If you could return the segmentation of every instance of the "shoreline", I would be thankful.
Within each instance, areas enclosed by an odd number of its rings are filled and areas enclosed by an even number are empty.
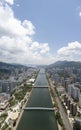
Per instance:
[[[17,130],[17,128],[21,119],[22,115],[23,115],[24,109],[23,108],[26,107],[26,106],[31,95],[33,88],[30,92],[28,100],[26,101],[22,108],[17,120],[16,123],[16,124],[13,128],[12,130]]]
[[[53,106],[54,109],[55,107],[54,108],[55,101],[54,103],[54,98],[51,93],[52,88],[53,89],[51,81],[49,79],[49,88],[51,99]],[[58,130],[62,130],[62,128],[58,122],[57,120]],[[54,113],[56,113],[56,110],[54,110]]]

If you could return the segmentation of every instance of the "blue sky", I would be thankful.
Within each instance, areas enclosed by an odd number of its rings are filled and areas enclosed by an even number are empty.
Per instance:
[[[66,0],[60,0],[62,1],[56,0],[24,0],[22,3],[22,0],[17,0],[16,3],[18,2],[20,6],[17,8],[16,6],[14,9],[16,17],[22,20],[26,19],[26,18],[31,21],[34,25],[36,29],[36,35],[34,37],[35,39],[40,41],[41,42],[49,42],[49,44],[57,49],[63,46],[68,44],[68,42],[72,42],[78,40],[81,42],[81,35],[80,37],[81,31],[81,18],[79,17],[79,13],[81,10],[81,1],[79,0],[76,1],[72,0],[64,1]],[[58,47],[57,45],[58,43]]]
[[[0,5],[2,9],[1,11],[0,9],[0,19],[3,19],[0,23],[1,32],[0,33],[0,40],[1,58],[0,56],[1,61],[11,62],[15,62],[25,64],[29,63],[30,64],[49,64],[54,62],[58,60],[68,60],[81,61],[80,59],[81,55],[81,1],[79,0],[76,1],[72,0],[64,1],[66,0],[60,0],[62,1],[56,0],[7,0],[1,0],[1,4]],[[4,22],[4,18],[1,16],[5,14],[7,16]],[[3,20],[5,25],[2,24]],[[18,56],[19,57],[21,58],[19,60]],[[6,26],[7,23],[7,28]]]

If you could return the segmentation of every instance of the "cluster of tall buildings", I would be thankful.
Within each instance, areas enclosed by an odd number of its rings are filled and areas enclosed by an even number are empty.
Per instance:
[[[68,95],[64,94],[63,97],[64,102],[67,108],[72,116],[75,116],[77,112],[77,104],[73,102],[73,101]]]
[[[72,121],[71,123],[73,124],[73,130],[80,130],[81,128],[81,65],[78,65],[77,63],[77,67],[74,66],[74,62],[73,65],[68,63],[66,65],[62,64],[65,66],[59,65],[56,66],[58,67],[49,67],[47,70],[48,73],[51,79],[55,85],[56,87],[56,89],[63,102],[63,104],[66,108],[67,112],[68,115],[68,112],[70,117],[69,120],[71,117]]]
[[[26,69],[22,67],[23,68],[18,68],[17,70],[17,68],[14,70],[15,72],[9,75],[7,80],[6,78],[5,80],[4,76],[3,79],[0,80],[0,93],[7,93],[8,94],[14,90],[18,85],[22,84],[22,82],[32,75],[34,71],[35,73],[36,69],[37,68],[32,68],[30,67]]]
[[[13,81],[5,80],[0,80],[0,89],[2,93],[9,93],[13,91],[16,87],[17,85],[17,81]]]
[[[53,80],[58,89],[59,84],[60,84],[64,87],[66,92],[68,95],[69,96],[74,100],[80,101],[78,102],[80,109],[81,107],[81,77],[80,79],[81,72],[81,68],[68,67],[62,68],[64,69],[57,67],[51,69],[49,68],[47,71],[49,74],[52,80],[52,82]]]
[[[79,104],[78,102],[80,109],[81,107],[81,92],[80,94],[81,91],[79,87],[76,87],[76,84],[71,84],[69,85],[68,86],[68,95],[74,99],[79,101]]]
[[[9,100],[10,97],[9,94],[4,93],[0,93],[0,110],[4,110],[9,104],[8,100]]]
[[[74,86],[76,85],[73,84],[69,84],[68,87],[68,95],[72,97],[74,99],[79,99],[80,93],[80,89]]]

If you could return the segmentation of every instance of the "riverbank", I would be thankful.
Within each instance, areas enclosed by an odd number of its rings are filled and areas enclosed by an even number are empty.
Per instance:
[[[49,85],[49,89],[52,102],[54,110],[56,111],[54,111],[55,113],[55,117],[58,112],[59,111],[57,102],[56,101],[56,97],[55,99],[56,95],[54,92],[54,87],[50,79],[48,78]],[[58,117],[60,118],[60,123],[59,122],[57,118],[57,122],[58,128],[60,130],[63,130],[63,127],[60,125],[61,124],[59,123],[63,124],[61,118],[62,117]]]
[[[18,118],[16,122],[16,124],[13,128],[13,130],[17,130],[18,125],[19,125],[20,120],[23,114],[24,110],[23,107],[24,109],[27,105],[29,99],[31,95],[33,88],[32,89],[27,100],[23,106],[20,113]]]
[[[52,83],[50,79],[51,87],[51,89],[54,91],[52,91],[56,101],[56,103],[58,107],[58,114],[60,114],[60,118],[61,116],[63,130],[69,130],[67,129],[72,130],[72,126],[71,125],[65,112],[63,107],[62,106],[62,105],[57,94],[55,90],[55,87]],[[58,117],[58,119],[59,119],[59,118]]]
[[[57,124],[55,116],[54,111],[46,110],[42,111],[44,110],[36,110],[38,109],[34,110],[24,111],[23,116],[22,116],[19,124],[17,130],[43,130],[58,130]],[[35,81],[35,86],[37,86],[37,88],[34,88],[30,98],[28,102],[28,107],[37,107],[37,108],[41,107],[48,108],[52,108],[52,104],[51,99],[49,92],[48,87],[44,88],[43,86],[48,86],[48,84],[45,73],[45,69],[41,69],[37,78],[36,83]]]

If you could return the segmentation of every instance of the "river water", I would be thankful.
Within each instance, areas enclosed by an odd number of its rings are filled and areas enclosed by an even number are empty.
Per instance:
[[[17,130],[58,130],[57,123],[55,117],[54,111],[44,110],[24,110],[23,114],[19,123]],[[52,105],[51,97],[50,96],[49,89],[44,87],[48,87],[48,82],[46,78],[45,71],[44,69],[41,69],[36,80],[35,85],[36,88],[33,88],[32,92],[26,107],[41,107],[50,108],[54,107]]]

